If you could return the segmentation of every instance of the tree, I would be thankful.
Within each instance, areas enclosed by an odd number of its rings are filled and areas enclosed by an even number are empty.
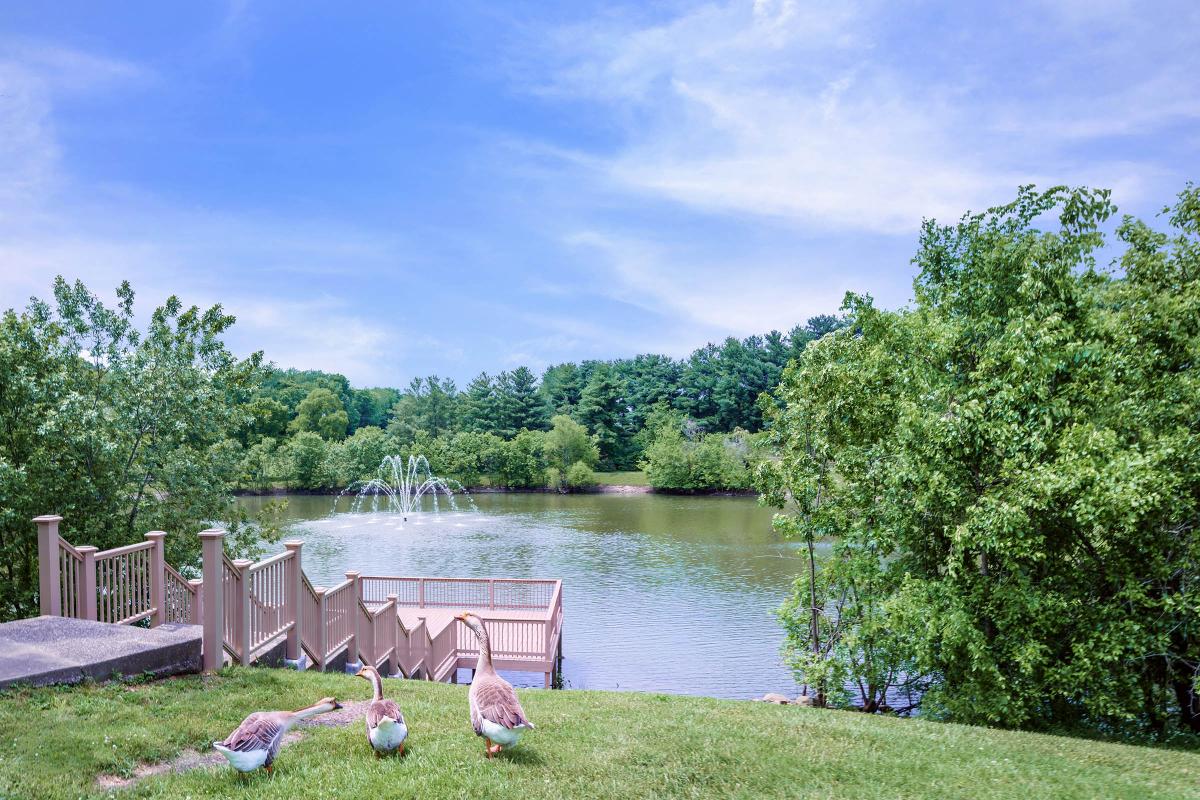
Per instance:
[[[502,372],[497,380],[495,412],[496,420],[495,432],[506,438],[512,438],[521,430],[542,430],[545,426],[545,407],[538,393],[534,374],[527,367],[521,366],[511,372]]]
[[[318,388],[312,390],[298,406],[297,415],[290,426],[293,431],[316,433],[326,440],[339,440],[345,437],[349,423],[349,418],[339,398],[328,389]]]
[[[52,512],[64,516],[63,533],[68,539],[107,548],[137,542],[146,530],[161,529],[173,534],[166,539],[168,560],[175,564],[191,563],[199,554],[194,532],[222,519],[237,536],[234,546],[245,545],[245,517],[234,504],[231,491],[237,481],[240,456],[237,446],[227,446],[225,437],[240,424],[240,407],[257,381],[261,355],[238,361],[220,339],[234,321],[217,305],[205,311],[184,305],[173,295],[152,313],[144,332],[134,324],[134,292],[126,282],[117,289],[117,306],[107,307],[80,282],[69,284],[60,277],[55,280],[53,305],[34,299],[24,312],[6,311],[0,319],[0,619],[28,616],[37,612],[36,536],[31,517]]]
[[[278,400],[260,395],[253,398],[239,408],[243,416],[242,421],[235,431],[236,438],[244,445],[249,446],[264,438],[280,438],[287,430],[290,415],[287,406]]]
[[[285,454],[289,468],[288,473],[295,488],[308,489],[318,489],[327,488],[334,483],[333,466],[328,460],[329,446],[321,436],[311,431],[300,431],[288,443]]]
[[[544,372],[539,388],[545,407],[551,415],[571,415],[579,401],[583,383],[579,367],[572,362],[549,366]]]
[[[484,371],[469,383],[462,399],[462,426],[465,431],[484,433],[496,433],[497,421],[497,400],[494,380]]]
[[[589,475],[599,462],[599,451],[593,437],[589,435],[587,429],[566,415],[557,415],[552,420],[551,430],[544,435],[542,442],[543,452],[548,468],[555,470],[555,479],[549,481],[553,486],[568,479],[572,466],[576,464],[583,464]],[[580,478],[583,474],[576,469],[575,478]]]
[[[1200,453],[1197,357],[1200,353],[1200,194],[1190,185],[1169,214],[1170,235],[1128,218],[1118,227],[1121,272],[1097,269],[1094,255],[1104,244],[1102,225],[1114,212],[1106,191],[1022,188],[1015,202],[946,226],[926,222],[916,260],[915,307],[897,312],[880,311],[865,297],[847,299],[854,327],[819,339],[785,373],[772,423],[782,458],[762,468],[778,501],[785,493],[801,501],[787,524],[802,538],[832,536],[879,555],[886,578],[876,583],[884,629],[906,632],[903,655],[931,682],[922,713],[961,721],[1027,727],[1086,725],[1133,734],[1169,735],[1173,728],[1200,732],[1196,684],[1200,635]],[[1047,232],[1035,225],[1056,215],[1059,223]]]
[[[576,413],[579,420],[594,436],[599,447],[601,464],[608,470],[629,466],[629,436],[623,424],[623,416],[625,409],[623,398],[624,387],[609,365],[601,363],[597,365],[583,391]]]

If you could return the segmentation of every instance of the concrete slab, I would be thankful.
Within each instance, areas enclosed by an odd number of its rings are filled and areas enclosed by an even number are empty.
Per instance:
[[[201,670],[202,627],[170,623],[152,629],[59,617],[43,616],[0,624],[0,689],[19,683],[38,685],[79,682],[85,679],[108,680],[115,674],[130,676],[146,674],[161,676]]]

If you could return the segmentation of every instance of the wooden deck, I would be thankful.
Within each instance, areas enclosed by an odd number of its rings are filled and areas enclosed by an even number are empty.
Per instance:
[[[287,541],[283,552],[259,562],[231,560],[223,553],[224,530],[201,531],[203,579],[187,579],[164,562],[164,532],[150,532],[144,542],[99,553],[94,547],[74,547],[57,533],[61,517],[50,515],[37,518],[42,614],[121,624],[147,619],[152,627],[182,621],[203,627],[203,665],[206,670],[218,669],[226,658],[247,665],[282,647],[285,660],[297,666],[310,665],[322,670],[344,663],[371,663],[390,674],[453,682],[459,667],[473,667],[479,654],[475,635],[453,616],[466,610],[480,616],[487,628],[497,669],[543,673],[548,689],[560,670],[563,615],[561,580],[541,579],[376,576],[347,571],[344,581],[330,587],[313,586],[301,567],[302,541]]]

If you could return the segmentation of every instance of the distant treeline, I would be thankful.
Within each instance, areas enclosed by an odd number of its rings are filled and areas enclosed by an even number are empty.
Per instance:
[[[245,488],[263,489],[273,485],[306,489],[333,488],[370,475],[386,453],[423,453],[436,470],[466,482],[528,488],[561,479],[576,460],[602,470],[647,469],[652,483],[659,488],[688,489],[748,488],[751,445],[764,420],[759,397],[777,387],[783,368],[812,341],[845,325],[843,317],[818,316],[784,334],[778,331],[704,346],[683,360],[651,353],[625,359],[555,364],[538,376],[527,367],[476,376],[463,390],[452,380],[433,375],[412,380],[406,388],[352,388],[345,376],[317,371],[267,369],[252,397],[241,408],[243,422],[234,435],[244,450],[242,483]],[[544,455],[543,440],[560,416],[575,423],[595,448],[595,457],[558,462]],[[576,469],[574,484],[585,480]]]

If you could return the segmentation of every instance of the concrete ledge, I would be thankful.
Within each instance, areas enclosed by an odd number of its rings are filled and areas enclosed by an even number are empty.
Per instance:
[[[171,623],[148,629],[61,617],[44,616],[0,624],[0,690],[19,683],[37,686],[58,683],[76,683],[89,678],[98,681],[108,680],[115,674],[126,677],[148,674],[158,677],[201,670],[202,627]]]

